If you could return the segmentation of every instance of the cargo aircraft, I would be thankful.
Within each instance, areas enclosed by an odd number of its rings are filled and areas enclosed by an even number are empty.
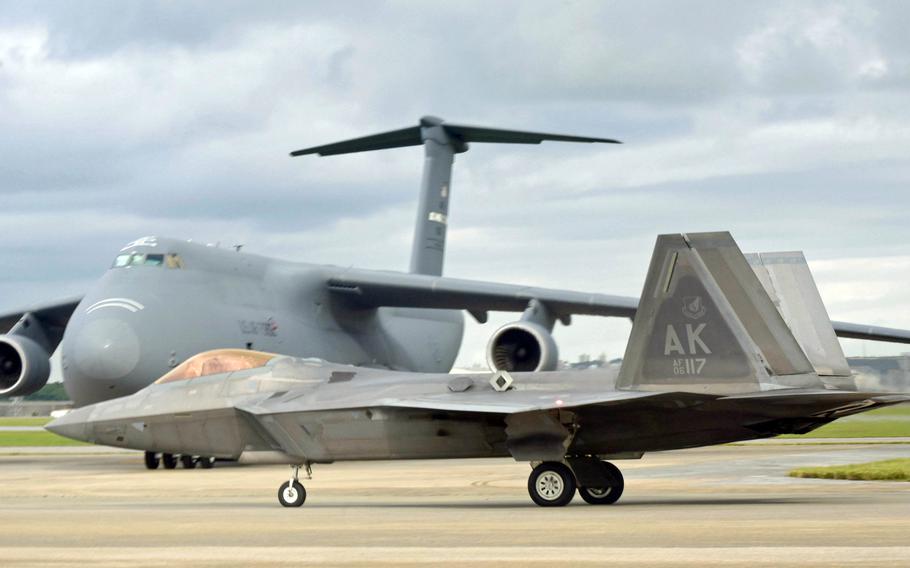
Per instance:
[[[633,318],[638,302],[635,298],[465,280],[442,276],[454,155],[467,151],[469,143],[537,144],[546,141],[617,143],[611,139],[527,132],[453,124],[428,115],[412,127],[297,151],[292,156],[316,154],[323,156],[422,145],[425,159],[409,273],[290,262],[171,238],[145,237],[125,245],[115,257],[109,270],[80,298],[34,306],[0,315],[0,396],[22,396],[39,390],[50,376],[50,355],[60,346],[64,386],[76,407],[134,393],[197,353],[220,348],[242,348],[396,371],[445,373],[451,368],[462,342],[464,310],[483,323],[489,311],[522,312],[520,318],[497,329],[488,340],[487,357],[491,369],[515,372],[555,370],[559,357],[552,333],[556,320],[568,325],[575,314]],[[909,331],[834,322],[834,330],[841,336],[910,343]]]
[[[658,238],[620,371],[513,372],[502,370],[489,374],[414,373],[359,367],[249,350],[225,349],[195,355],[134,395],[78,408],[46,426],[49,430],[78,440],[168,454],[199,455],[257,463],[291,464],[291,477],[279,487],[278,501],[286,507],[303,505],[307,492],[299,480],[299,469],[346,460],[509,457],[532,464],[527,486],[531,499],[540,506],[563,506],[578,493],[588,504],[614,504],[624,491],[624,477],[612,461],[639,458],[646,452],[687,448],[808,431],[838,418],[909,400],[909,394],[858,391],[802,253],[778,253],[744,256],[728,233],[666,234]]]

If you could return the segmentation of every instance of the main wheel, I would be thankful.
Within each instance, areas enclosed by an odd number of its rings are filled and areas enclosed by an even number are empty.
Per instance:
[[[198,462],[202,469],[211,469],[214,465],[215,461],[214,457],[207,456],[203,456],[198,458]]]
[[[196,459],[191,455],[180,455],[180,459],[182,466],[186,469],[194,469],[196,466]]]
[[[172,454],[164,453],[161,457],[161,461],[165,469],[175,469],[177,465],[178,461],[177,457]]]
[[[306,497],[306,491],[303,485],[296,481],[286,482],[281,485],[278,492],[278,498],[281,505],[285,507],[299,507],[304,504]]]
[[[145,467],[150,470],[156,470],[159,466],[160,460],[155,452],[146,451],[144,454],[144,459]]]
[[[607,474],[613,481],[612,485],[600,488],[579,487],[578,491],[583,500],[592,505],[613,504],[621,497],[624,489],[624,480],[621,472],[616,466],[608,462],[602,462],[602,465],[608,470]]]
[[[575,476],[567,465],[557,462],[544,462],[533,469],[528,481],[528,491],[533,501],[540,506],[563,506],[568,504],[573,498],[576,488]]]

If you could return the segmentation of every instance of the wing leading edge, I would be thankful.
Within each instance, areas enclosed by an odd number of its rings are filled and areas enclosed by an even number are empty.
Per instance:
[[[397,307],[467,310],[483,323],[486,311],[521,312],[528,308],[528,303],[535,299],[543,303],[557,317],[565,323],[573,315],[587,315],[634,318],[639,304],[638,298],[596,293],[590,293],[405,273],[348,270],[327,277],[327,286],[331,293],[364,308]],[[831,321],[832,327],[838,337],[910,344],[910,330],[899,329],[836,321]]]
[[[42,337],[46,339],[46,347],[49,352],[53,351],[62,339],[64,331],[72,314],[81,300],[81,296],[55,302],[37,305],[15,312],[0,314],[0,334],[13,333],[20,333],[27,334],[16,325],[29,316],[39,323],[43,333]]]

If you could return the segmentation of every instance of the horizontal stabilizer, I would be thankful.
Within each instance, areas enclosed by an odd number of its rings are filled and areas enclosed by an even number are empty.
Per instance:
[[[421,145],[423,142],[420,131],[420,127],[415,126],[398,130],[381,133],[329,144],[299,150],[291,152],[290,156],[297,156],[315,154],[322,156],[361,152],[384,149]]]
[[[426,116],[420,120],[420,125],[299,150],[291,152],[290,156],[297,156],[315,154],[325,156],[421,145],[428,139],[424,129],[440,126],[453,145],[457,146],[457,151],[466,151],[468,142],[515,144],[539,144],[544,141],[555,141],[589,143],[622,143],[613,139],[500,129],[447,123],[438,118]]]

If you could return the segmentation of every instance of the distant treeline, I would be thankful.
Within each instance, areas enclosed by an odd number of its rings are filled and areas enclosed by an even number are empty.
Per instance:
[[[67,393],[65,392],[63,384],[59,382],[55,383],[48,383],[40,390],[23,398],[28,401],[65,401],[69,400]],[[8,397],[0,397],[0,400],[8,400]]]

